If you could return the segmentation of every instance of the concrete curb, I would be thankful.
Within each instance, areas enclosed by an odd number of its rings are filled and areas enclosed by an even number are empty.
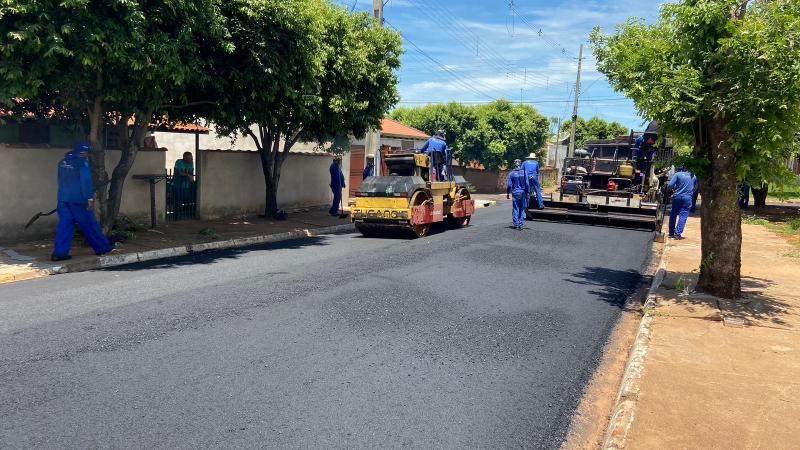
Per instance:
[[[603,445],[603,450],[620,450],[625,448],[627,435],[633,423],[640,390],[640,382],[643,372],[645,359],[649,349],[653,318],[647,313],[656,306],[655,292],[663,282],[667,271],[667,246],[665,246],[660,259],[659,266],[647,295],[638,332],[630,352],[628,361],[608,427]]]
[[[92,261],[69,263],[48,268],[15,275],[0,275],[0,284],[25,280],[59,274],[79,272],[120,266],[142,262],[169,258],[207,251],[228,249],[314,237],[321,235],[356,231],[352,223],[346,224],[287,232],[203,243],[191,244],[183,246],[133,253],[102,256]]]

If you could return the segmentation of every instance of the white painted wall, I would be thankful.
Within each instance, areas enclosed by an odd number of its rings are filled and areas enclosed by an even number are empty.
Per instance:
[[[200,219],[210,219],[235,215],[263,214],[265,206],[265,189],[264,178],[258,153],[246,151],[227,151],[201,150],[196,164],[200,173],[198,190]],[[279,185],[278,196],[279,207],[283,209],[302,207],[329,206],[332,200],[329,172],[332,156],[324,154],[291,154],[284,164]],[[349,158],[345,158],[343,170],[346,174],[349,170]],[[345,196],[345,206],[348,200]]]
[[[63,148],[28,148],[0,145],[0,241],[40,237],[54,233],[57,222],[57,214],[41,218],[29,229],[25,231],[24,226],[31,217],[38,212],[47,212],[55,208],[57,203],[57,171],[58,163],[69,149]],[[141,150],[138,154],[134,165],[124,185],[121,209],[122,214],[142,223],[149,224],[150,208],[149,184],[145,181],[132,179],[132,175],[164,173],[165,152],[161,150]],[[165,218],[165,185],[162,181],[156,187],[156,203],[159,222]],[[120,159],[120,151],[106,150],[106,166],[109,174]]]

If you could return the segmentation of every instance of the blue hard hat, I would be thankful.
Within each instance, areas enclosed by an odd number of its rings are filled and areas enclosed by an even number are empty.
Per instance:
[[[86,141],[81,141],[73,147],[73,149],[66,153],[65,157],[66,156],[70,157],[71,156],[75,157],[79,157],[85,154],[88,154],[91,150],[91,144]]]

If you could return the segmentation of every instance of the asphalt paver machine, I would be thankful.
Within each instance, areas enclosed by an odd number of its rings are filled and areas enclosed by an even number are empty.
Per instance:
[[[562,169],[562,175],[557,192],[544,199],[544,209],[537,209],[534,201],[526,213],[529,219],[582,222],[658,231],[662,227],[668,196],[667,186],[670,172],[667,167],[673,156],[672,144],[666,139],[659,139],[657,125],[651,124],[644,133],[632,133],[628,136],[614,139],[587,142],[584,149],[576,151],[574,156],[565,158]],[[641,137],[638,152],[635,144],[636,140]]]
[[[451,228],[459,228],[467,225],[475,210],[475,202],[471,197],[466,180],[462,177],[452,175],[452,166],[447,163],[447,170],[443,170],[443,164],[433,163],[430,155],[411,150],[383,155],[383,159],[388,175],[367,177],[356,193],[355,205],[352,210],[351,219],[359,232],[368,237],[393,235],[399,232],[417,237],[423,237],[429,234],[431,224],[442,223]]]

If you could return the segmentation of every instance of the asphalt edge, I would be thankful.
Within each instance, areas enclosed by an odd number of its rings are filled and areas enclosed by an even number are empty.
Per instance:
[[[356,231],[352,223],[288,232],[209,242],[133,253],[101,256],[92,261],[76,262],[23,272],[15,275],[0,275],[0,284],[29,280],[58,274],[73,273],[113,267],[186,255],[205,251],[229,249],[312,237],[325,234],[331,234]],[[476,204],[476,208],[487,208],[497,206],[497,200],[487,200]]]
[[[652,329],[653,317],[649,313],[656,305],[656,297],[655,293],[664,280],[667,270],[667,262],[668,246],[665,244],[660,258],[659,265],[647,294],[643,310],[643,314],[636,337],[630,351],[627,364],[606,433],[602,448],[606,450],[621,450],[625,448],[627,436],[635,418],[635,412],[640,390],[640,382],[644,368],[644,364],[649,348]]]
[[[18,279],[0,280],[0,282],[13,282],[59,274],[72,273],[120,266],[143,262],[182,256],[207,251],[229,249],[315,237],[320,235],[342,233],[355,231],[355,226],[351,223],[339,225],[271,234],[202,243],[191,244],[175,247],[132,253],[101,256],[92,261],[69,263],[44,269],[37,270],[35,276],[28,271],[29,276]]]

